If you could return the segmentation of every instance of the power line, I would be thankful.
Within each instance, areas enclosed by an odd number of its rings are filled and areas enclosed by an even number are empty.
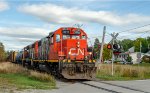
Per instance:
[[[131,29],[118,32],[119,33],[126,32],[137,29],[144,27],[149,26],[150,24],[147,24],[142,26],[136,27]]]
[[[150,30],[145,30],[147,31],[142,32],[142,34],[136,37],[130,38],[132,39],[140,37],[144,35],[150,31]],[[121,37],[118,38],[123,39]],[[130,35],[129,35],[127,36],[132,36]],[[122,35],[122,37],[123,37],[123,36]]]
[[[150,30],[146,30],[148,31],[144,31],[144,32],[140,37],[149,32]]]

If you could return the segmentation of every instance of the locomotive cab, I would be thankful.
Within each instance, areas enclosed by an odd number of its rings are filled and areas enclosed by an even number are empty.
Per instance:
[[[84,61],[85,63],[85,60],[92,60],[91,54],[92,56],[91,52],[86,51],[88,50],[87,41],[87,37],[86,33],[81,29],[79,28],[62,28],[61,30],[55,33],[56,40],[56,44],[55,46],[57,50],[58,53],[58,57],[62,57],[60,58],[65,59],[73,61]]]

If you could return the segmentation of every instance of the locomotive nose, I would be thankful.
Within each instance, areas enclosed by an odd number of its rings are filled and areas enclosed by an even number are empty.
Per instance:
[[[68,49],[68,55],[71,60],[84,60],[85,56],[85,52],[87,51],[85,51],[87,46],[84,44],[87,43],[83,40],[67,40],[68,46],[67,45]]]

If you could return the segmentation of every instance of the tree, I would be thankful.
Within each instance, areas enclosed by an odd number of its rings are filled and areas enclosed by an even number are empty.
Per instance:
[[[135,46],[135,52],[140,52],[140,41],[141,43],[141,52],[144,53],[148,52],[148,43],[150,47],[150,37],[146,37],[148,38],[138,38],[135,40],[125,39],[121,41],[120,42],[120,43],[123,48],[124,52],[127,51],[128,51],[128,49],[134,46]]]
[[[150,56],[144,55],[142,58],[142,62],[150,63]]]
[[[104,48],[103,53],[103,60],[107,60],[111,59],[112,55],[112,53],[111,49],[109,49],[107,48],[107,44],[105,44],[103,50]]]
[[[98,38],[96,38],[94,44],[94,58],[97,59],[99,58],[100,54],[100,43]]]
[[[5,52],[3,43],[0,42],[0,61],[4,61],[5,59]]]
[[[122,46],[124,51],[128,51],[129,48],[133,47],[133,40],[127,39],[123,39],[125,40],[120,41],[120,43]]]
[[[150,36],[147,37],[147,41],[150,45]]]
[[[148,36],[147,39],[148,47],[149,52],[150,50],[150,36]]]
[[[131,60],[133,60],[131,56],[128,56],[126,60],[126,61],[131,62],[133,61]]]
[[[140,52],[140,41],[141,43],[141,52],[144,53],[148,52],[148,44],[147,39],[143,38],[136,38],[138,39],[134,40],[135,51],[138,52]]]

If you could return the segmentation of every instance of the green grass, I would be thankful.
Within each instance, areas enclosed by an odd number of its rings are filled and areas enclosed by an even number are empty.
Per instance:
[[[3,87],[1,88],[6,87],[14,87],[18,89],[50,89],[55,88],[55,82],[49,82],[45,81],[37,80],[31,77],[20,74],[0,74],[0,87]]]
[[[111,80],[116,81],[117,80],[121,81],[128,80],[136,80],[136,78],[124,77],[123,77],[116,75],[111,76],[113,75],[97,75],[97,78],[101,80]]]
[[[133,64],[133,66],[139,66],[150,67],[150,63],[143,63],[145,62],[138,64]]]
[[[103,64],[101,65],[99,70],[97,70],[96,78],[100,79],[101,80],[137,80],[146,79],[150,79],[150,64],[149,64],[143,63],[145,64],[133,65],[118,65],[114,64],[114,74],[112,77],[111,72],[112,72],[111,69],[111,64]]]
[[[111,75],[98,75],[95,77],[101,80],[106,80],[111,81],[109,80],[114,81],[122,81],[135,80],[142,80],[143,78],[133,77],[125,77],[114,74],[113,76]],[[149,79],[150,77],[146,77],[148,78],[144,78],[144,79]]]
[[[0,88],[5,88],[10,89],[8,88],[23,89],[50,89],[55,88],[56,85],[54,77],[49,74],[45,73],[41,73],[37,71],[30,70],[22,67],[22,66],[15,64],[13,64],[9,62],[3,62],[1,63],[0,64]]]

